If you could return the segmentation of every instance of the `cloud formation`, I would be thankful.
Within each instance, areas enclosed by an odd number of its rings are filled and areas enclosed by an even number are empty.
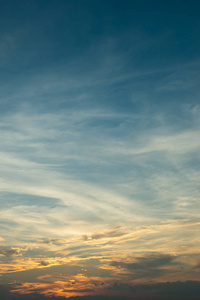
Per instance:
[[[133,274],[135,279],[146,278],[159,278],[159,277],[167,272],[168,274],[168,270],[172,268],[170,267],[172,266],[176,268],[180,263],[174,261],[177,258],[170,255],[158,254],[154,255],[139,257],[136,260],[136,262],[122,262],[124,261],[119,262],[115,261],[111,262],[111,266],[123,269]]]
[[[85,241],[92,240],[97,240],[107,238],[116,238],[126,235],[127,233],[122,231],[123,228],[117,227],[116,228],[110,229],[101,233],[99,232],[92,233],[90,236],[86,235],[83,235],[81,238],[81,240]]]
[[[109,295],[97,295],[79,296],[77,292],[77,296],[73,296],[69,295],[74,292],[72,291],[66,294],[68,299],[79,300],[112,300],[116,299],[120,300],[124,299],[129,300],[134,299],[138,300],[142,299],[148,299],[152,300],[156,298],[160,300],[174,299],[182,300],[180,299],[192,300],[197,299],[200,289],[200,284],[198,281],[176,282],[172,283],[172,282],[152,284],[150,285],[133,285],[116,281],[111,283],[108,285],[102,284],[102,286]],[[45,288],[45,285],[37,286],[33,284],[29,286],[29,294],[20,293],[20,289],[24,286],[22,284],[4,285],[0,284],[0,292],[3,297],[8,298],[12,300],[22,299],[26,300],[31,298],[35,300],[40,299],[44,300],[50,297],[47,295],[41,294],[36,291],[39,289],[41,290]],[[66,296],[53,296],[52,294],[51,299],[66,299]],[[93,292],[90,290],[87,289],[83,290],[83,293]],[[127,293],[123,295],[123,291],[126,289]],[[61,282],[60,285],[61,288]]]
[[[17,248],[12,248],[10,249],[1,247],[0,250],[0,255],[2,255],[8,257],[12,256],[16,256],[20,255],[21,249]]]
[[[148,1],[95,0],[75,1],[32,1],[11,1],[2,3],[0,35],[0,199],[0,297],[7,299],[26,299],[30,297],[38,299],[65,297],[79,299],[118,299],[169,299],[189,298],[185,286],[195,300],[199,286],[199,246],[199,213],[200,209],[199,194],[200,173],[199,168],[200,129],[199,80],[199,5],[196,0],[184,1]]]

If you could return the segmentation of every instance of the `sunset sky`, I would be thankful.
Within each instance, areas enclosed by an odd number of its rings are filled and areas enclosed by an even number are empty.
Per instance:
[[[200,2],[195,0],[39,0],[0,0],[0,253],[0,298],[5,299],[60,299],[70,298],[82,300],[121,299],[147,300],[152,299],[175,299],[198,300],[200,293],[200,115]]]

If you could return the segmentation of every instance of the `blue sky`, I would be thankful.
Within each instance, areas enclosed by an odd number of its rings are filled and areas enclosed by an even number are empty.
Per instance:
[[[199,1],[135,1],[59,0],[35,1],[1,1],[0,24],[0,141],[0,263],[1,267],[0,290],[6,285],[11,295],[26,294],[34,292],[57,297],[84,296],[138,296],[134,288],[139,285],[158,285],[171,282],[172,292],[178,281],[183,282],[198,281],[200,261],[199,252],[199,178],[200,121],[199,84]]]

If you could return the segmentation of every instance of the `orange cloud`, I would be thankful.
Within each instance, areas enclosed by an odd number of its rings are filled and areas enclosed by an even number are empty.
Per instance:
[[[35,292],[49,296],[53,295],[56,296],[63,296],[67,298],[74,296],[82,296],[90,294],[102,294],[104,288],[108,286],[110,280],[104,281],[99,277],[92,277],[88,278],[88,277],[82,274],[77,274],[76,276],[64,277],[59,280],[53,282],[43,283],[32,283],[28,282],[19,284],[14,287],[10,292],[17,292],[21,294],[29,294]],[[50,278],[52,276],[47,276],[48,278],[44,277],[40,277],[40,279],[51,281],[54,277]]]

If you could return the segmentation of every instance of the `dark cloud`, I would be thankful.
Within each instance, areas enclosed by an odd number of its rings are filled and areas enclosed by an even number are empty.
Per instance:
[[[66,293],[91,293],[96,291],[93,289],[88,289],[90,288],[86,289],[81,289],[79,290],[75,289],[73,290],[74,289],[67,290],[66,288]]]
[[[41,261],[39,265],[42,266],[48,266],[49,264],[49,263],[45,261]]]
[[[151,255],[143,257],[136,258],[136,262],[113,261],[110,265],[119,268],[124,269],[134,274],[136,278],[142,278],[151,276],[156,277],[163,274],[163,273],[167,271],[162,267],[173,265],[178,265],[179,263],[175,261],[176,257],[174,256],[168,255],[159,254],[155,255]]]
[[[153,299],[162,300],[170,300],[168,299],[177,300],[196,300],[200,299],[199,297],[200,293],[200,281],[172,282],[159,283],[151,284],[141,284],[136,285],[122,282],[118,281],[109,286],[109,289],[112,290],[118,291],[120,296],[121,291],[125,291],[129,292],[129,295],[132,295],[130,299],[128,296],[128,299],[141,300],[155,300]]]
[[[64,239],[48,238],[44,238],[46,239],[42,239],[38,241],[38,243],[43,244],[62,244],[66,242],[66,240]]]
[[[176,258],[170,255],[152,255],[150,256],[137,258],[137,262],[132,263],[120,262],[115,261],[110,265],[124,268],[130,270],[151,268],[155,268],[160,267],[164,265],[169,265]]]
[[[200,299],[200,281],[188,281],[184,282],[173,282],[161,283],[157,285],[160,290],[160,295],[161,295],[166,298],[163,299],[196,299],[194,300]]]
[[[20,254],[20,250],[18,249],[11,249],[13,248],[9,249],[5,248],[0,248],[0,254],[1,254],[7,257],[14,256],[16,256]]]
[[[81,240],[86,241],[90,238],[86,235],[82,235],[81,238]]]
[[[101,232],[103,233],[99,232],[94,233],[91,235],[82,235],[81,240],[85,241],[90,240],[96,240],[104,238],[113,238],[122,236],[127,234],[126,232],[122,232],[120,227],[116,227],[116,228],[111,229],[107,231]]]
[[[127,233],[119,232],[110,232],[106,233],[99,234],[101,233],[99,233],[91,235],[91,239],[95,239],[108,238],[119,237],[124,235]]]

